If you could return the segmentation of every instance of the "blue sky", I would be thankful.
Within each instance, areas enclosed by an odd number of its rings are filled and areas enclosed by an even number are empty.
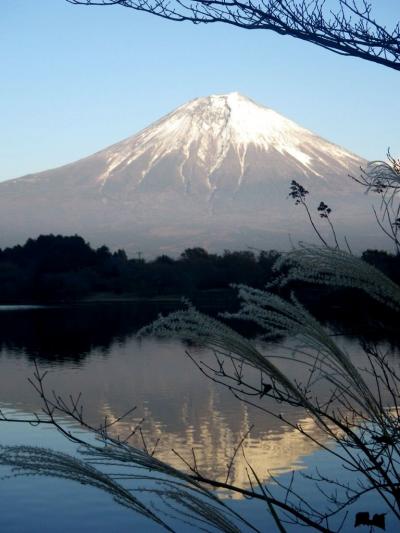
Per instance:
[[[0,180],[50,168],[81,158],[133,134],[187,100],[208,94],[238,91],[294,120],[300,124],[368,159],[384,158],[387,148],[391,148],[393,155],[400,155],[400,73],[362,60],[341,57],[307,43],[263,31],[247,31],[222,25],[198,25],[173,23],[117,6],[104,8],[73,6],[62,0],[1,0],[0,43]],[[400,18],[400,2],[396,0],[375,0],[379,17],[389,25]]]

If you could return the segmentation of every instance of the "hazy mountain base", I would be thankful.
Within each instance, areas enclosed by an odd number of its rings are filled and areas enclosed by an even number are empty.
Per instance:
[[[218,206],[218,212],[210,212],[205,204],[201,205],[193,198],[171,193],[153,200],[158,206],[150,209],[147,196],[140,196],[135,200],[117,204],[113,199],[57,202],[54,197],[45,199],[33,198],[27,204],[0,199],[0,247],[24,243],[26,239],[48,233],[63,234],[80,234],[94,246],[108,245],[113,250],[123,247],[130,256],[140,252],[150,258],[165,252],[176,257],[184,248],[200,246],[214,253],[226,250],[241,250],[253,247],[260,250],[275,249],[282,251],[289,249],[299,241],[315,242],[316,238],[302,209],[293,207],[282,191],[282,201],[273,200],[271,206],[255,206],[251,211],[243,208],[237,198]],[[321,198],[334,210],[332,215],[338,235],[346,235],[353,250],[357,253],[371,247],[387,249],[387,241],[373,219],[370,195],[355,194],[330,202],[326,194],[322,198],[314,194],[316,208]],[[330,232],[328,224],[321,221],[322,232],[329,238]],[[171,205],[180,206],[175,211],[169,209]],[[258,197],[259,204],[264,199]],[[314,207],[311,199],[309,207]]]

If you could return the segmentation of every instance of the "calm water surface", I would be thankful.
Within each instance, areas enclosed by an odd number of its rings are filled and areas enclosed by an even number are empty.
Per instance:
[[[280,421],[236,400],[229,391],[208,379],[198,370],[185,353],[188,347],[177,341],[162,341],[152,338],[139,342],[135,337],[135,330],[155,316],[161,310],[144,304],[82,304],[68,308],[4,307],[0,309],[0,408],[16,417],[41,411],[41,400],[28,381],[34,372],[33,361],[37,361],[41,369],[49,371],[46,381],[48,388],[63,396],[82,394],[85,418],[90,424],[97,424],[105,418],[112,421],[131,407],[137,406],[132,415],[114,425],[115,435],[126,436],[143,418],[142,431],[147,444],[151,446],[159,440],[157,457],[179,468],[184,466],[172,449],[189,460],[194,449],[200,471],[224,479],[231,455],[243,435],[254,425],[244,444],[245,454],[254,469],[266,479],[272,475],[284,480],[291,471],[302,471],[317,464],[325,464],[327,469],[336,470],[338,465],[316,449],[312,443]],[[60,532],[75,530],[95,532],[155,531],[160,529],[136,514],[117,505],[108,494],[73,482],[54,479],[16,477],[1,480],[0,529],[5,531]],[[46,427],[31,427],[24,424],[0,423],[1,444],[33,444],[75,453],[74,446],[54,430]],[[262,531],[268,531],[271,525],[263,507],[256,503],[238,499],[229,503],[253,519]],[[242,454],[238,454],[231,473],[231,483],[248,487],[247,464]],[[281,411],[294,422],[299,422],[310,433],[321,437],[312,419],[302,410]],[[211,354],[191,347],[198,360],[212,363]],[[273,356],[282,353],[283,346],[270,344],[261,347]],[[356,359],[360,351],[356,342],[343,341]],[[189,526],[175,524],[177,531],[188,531]],[[292,363],[288,361],[282,364],[288,372],[292,372]],[[141,446],[141,442],[136,435],[131,443]],[[322,496],[316,492],[313,496],[316,502]],[[5,475],[10,473],[4,468],[0,471]]]

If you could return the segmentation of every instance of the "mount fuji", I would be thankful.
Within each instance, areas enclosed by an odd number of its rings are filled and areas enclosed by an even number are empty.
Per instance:
[[[348,175],[358,176],[366,161],[338,146],[323,139],[270,109],[258,104],[238,93],[197,98],[183,105],[135,135],[76,162],[57,168],[0,183],[0,246],[11,245],[42,233],[80,234],[94,245],[105,244],[113,248],[121,247],[132,253],[139,250],[147,254],[178,253],[187,247],[202,246],[210,250],[241,249],[248,247],[285,249],[290,246],[290,236],[293,241],[314,239],[302,209],[287,199],[291,180],[296,180],[310,191],[309,204],[314,209],[322,199],[333,209],[332,216],[338,232],[347,235],[357,248],[376,246],[377,233],[371,212],[369,199]]]

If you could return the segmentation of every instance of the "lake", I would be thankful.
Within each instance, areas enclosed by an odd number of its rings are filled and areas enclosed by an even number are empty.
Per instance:
[[[229,390],[204,376],[186,354],[188,346],[178,341],[149,338],[139,341],[134,334],[136,330],[170,307],[161,304],[119,303],[78,304],[67,307],[2,306],[0,310],[0,409],[10,416],[23,418],[41,412],[41,399],[28,381],[33,376],[35,359],[41,370],[50,372],[45,380],[49,391],[54,390],[63,397],[82,395],[85,419],[92,425],[114,420],[130,408],[136,406],[134,413],[113,425],[113,435],[123,438],[142,420],[142,436],[137,432],[131,440],[133,445],[142,447],[142,437],[150,448],[158,441],[156,456],[178,468],[185,468],[178,454],[190,462],[194,451],[200,471],[215,478],[225,478],[231,456],[243,436],[253,427],[243,444],[245,455],[238,453],[232,467],[230,483],[248,488],[248,460],[255,470],[272,484],[271,476],[284,481],[295,471],[298,477],[309,468],[322,465],[331,472],[339,467],[331,457],[318,450],[314,443],[280,420],[236,399]],[[18,476],[3,478],[1,482],[2,491],[0,521],[1,530],[9,532],[64,532],[73,530],[102,532],[159,531],[160,527],[115,503],[111,496],[99,490],[73,482],[54,478]],[[45,426],[32,427],[25,424],[1,422],[1,444],[25,444],[49,447],[75,454],[77,447],[53,429]],[[250,517],[261,531],[268,531],[273,522],[261,503],[238,498],[229,501],[229,505]],[[278,409],[294,423],[299,423],[312,435],[321,439],[321,432],[305,411],[280,405]],[[198,360],[212,365],[213,355],[196,347],[188,347]],[[361,350],[356,341],[345,339],[340,341],[356,360]],[[284,352],[283,344],[262,344],[261,348],[274,357]],[[322,501],[322,495],[310,484],[309,493],[315,504]],[[189,525],[173,522],[176,531],[189,531]],[[281,364],[290,374],[293,364],[289,359]],[[2,466],[1,475],[8,476],[11,472]],[[77,430],[69,419],[63,424]],[[267,407],[277,408],[267,401]]]

